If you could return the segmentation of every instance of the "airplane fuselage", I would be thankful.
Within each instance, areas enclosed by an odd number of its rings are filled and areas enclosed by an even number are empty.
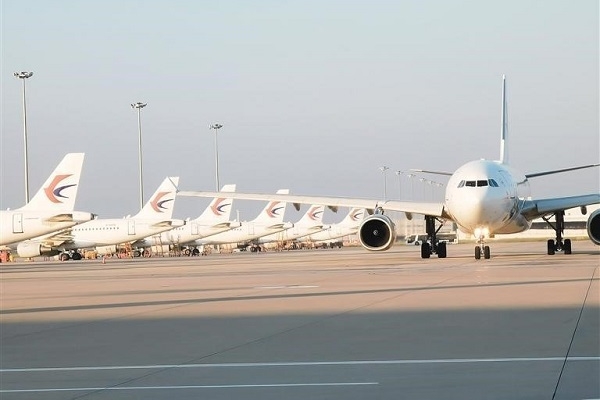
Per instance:
[[[122,219],[97,219],[74,227],[71,232],[72,239],[59,247],[62,249],[69,250],[73,249],[90,248],[100,246],[114,245],[131,242],[171,229],[175,226],[180,226],[186,223],[182,220],[170,220],[168,224],[164,221],[148,219],[126,218]]]
[[[202,244],[217,244],[240,243],[246,243],[264,236],[280,232],[293,227],[293,224],[289,223],[283,223],[272,225],[261,225],[251,221],[247,222],[242,222],[241,226],[197,241],[195,243],[199,245]]]
[[[194,244],[199,240],[203,238],[225,232],[240,226],[240,222],[230,222],[222,224],[213,225],[209,225],[195,221],[190,221],[183,226],[182,226],[160,233],[160,235],[153,235],[137,242],[135,244],[142,247],[148,247],[159,244],[176,244],[183,245]]]
[[[89,221],[93,216],[89,213],[81,212],[65,211],[65,214],[59,214],[55,211],[35,211],[15,210],[13,211],[2,211],[0,215],[0,245],[8,245],[37,237],[71,227],[83,221]]]
[[[530,190],[529,183],[525,175],[508,166],[495,161],[483,160],[477,160],[468,163],[457,169],[448,182],[445,195],[445,210],[463,232],[472,234],[477,237],[521,232],[530,228],[531,222],[522,216],[520,212],[524,203],[530,196]]]

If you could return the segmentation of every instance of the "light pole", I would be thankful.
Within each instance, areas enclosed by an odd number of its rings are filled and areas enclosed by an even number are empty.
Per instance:
[[[414,202],[414,181],[412,178],[416,177],[416,174],[412,173],[408,173],[410,174],[406,174],[407,176],[411,181],[411,198]]]
[[[401,177],[403,173],[403,171],[397,170],[395,172],[398,178],[398,187],[399,193],[398,200],[401,200],[402,194],[401,181]]]
[[[218,147],[217,134],[218,130],[222,128],[224,126],[222,125],[217,123],[215,124],[210,125],[210,129],[213,129],[215,133],[215,171],[216,187],[216,191],[219,191],[220,186],[219,183],[219,173],[218,152]]]
[[[378,169],[383,173],[384,181],[384,187],[383,198],[384,202],[387,201],[387,175],[386,173],[388,169],[389,171],[389,167],[385,166],[382,166]]]
[[[23,113],[24,139],[24,156],[25,178],[25,198],[27,204],[30,198],[29,194],[28,163],[28,153],[27,130],[26,105],[26,88],[25,81],[33,75],[33,72],[21,71],[23,72],[16,72],[12,75],[22,80],[22,91]]]
[[[143,184],[142,151],[142,139],[141,116],[141,109],[148,105],[142,102],[132,103],[131,106],[133,109],[137,109],[138,117],[138,138],[139,174],[139,179],[140,201],[140,211],[143,207],[144,201],[143,188]]]

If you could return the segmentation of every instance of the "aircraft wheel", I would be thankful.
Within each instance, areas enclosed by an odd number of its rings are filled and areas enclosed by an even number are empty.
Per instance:
[[[61,253],[59,256],[59,260],[62,261],[68,261],[70,258],[69,254],[65,253]]]
[[[490,259],[491,255],[490,248],[489,246],[485,246],[484,249],[484,258],[486,259]]]
[[[196,248],[194,248],[191,252],[192,256],[198,256],[200,254],[200,250]],[[189,250],[188,251],[189,253]]]
[[[554,240],[550,239],[547,242],[547,254],[550,255],[554,255],[555,253],[555,247]]]
[[[430,258],[431,254],[431,247],[429,243],[425,242],[424,241],[421,245],[421,258],[425,259]]]
[[[481,250],[480,246],[476,246],[475,249],[475,259],[478,260],[481,258]]]
[[[572,254],[571,241],[571,239],[565,239],[563,248],[564,250],[564,254]]]
[[[446,258],[447,254],[446,243],[444,242],[440,242],[442,243],[438,243],[438,251],[437,249],[438,258]]]
[[[139,257],[141,256],[141,252],[139,250],[135,250],[134,252],[133,250],[133,256],[135,257]]]
[[[80,260],[82,259],[82,255],[78,252],[74,252],[72,255],[72,259],[75,260]]]

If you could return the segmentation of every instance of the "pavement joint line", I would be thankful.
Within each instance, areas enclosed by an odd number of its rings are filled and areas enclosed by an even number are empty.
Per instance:
[[[27,389],[12,389],[0,390],[0,393],[25,393],[48,392],[83,391],[100,391],[109,390],[113,391],[136,390],[163,390],[186,389],[218,389],[241,388],[268,388],[297,387],[311,387],[334,386],[356,386],[379,385],[379,382],[331,382],[329,383],[302,383],[244,384],[216,385],[192,385],[170,386],[158,386],[104,387],[84,387],[62,388],[49,388]]]
[[[523,357],[521,358],[501,358],[479,359],[449,359],[375,360],[333,361],[299,362],[273,362],[251,363],[225,363],[203,364],[170,364],[118,366],[95,366],[61,367],[17,368],[0,369],[0,373],[19,373],[42,372],[117,370],[152,369],[207,368],[238,368],[261,367],[292,367],[315,366],[349,366],[372,365],[404,365],[427,364],[455,364],[478,363],[498,363],[521,362],[563,362],[565,357],[544,357],[540,358],[532,357]],[[568,361],[575,362],[600,361],[600,356],[586,356],[582,357],[569,357]]]

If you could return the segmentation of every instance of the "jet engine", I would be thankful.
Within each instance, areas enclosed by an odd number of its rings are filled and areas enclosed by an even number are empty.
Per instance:
[[[117,252],[117,246],[115,245],[109,245],[107,246],[97,246],[96,249],[97,253],[103,255],[111,255]]]
[[[388,217],[382,214],[374,214],[364,219],[359,228],[358,236],[362,246],[371,251],[382,251],[390,249],[395,241],[396,237],[395,226],[392,220]]]
[[[591,214],[588,219],[587,224],[587,232],[589,237],[595,244],[600,245],[600,208]]]
[[[49,246],[46,246],[38,242],[29,242],[25,241],[18,244],[17,247],[17,252],[20,257],[28,258],[33,257],[41,256],[42,255],[47,256],[51,256],[58,255],[59,251]]]

